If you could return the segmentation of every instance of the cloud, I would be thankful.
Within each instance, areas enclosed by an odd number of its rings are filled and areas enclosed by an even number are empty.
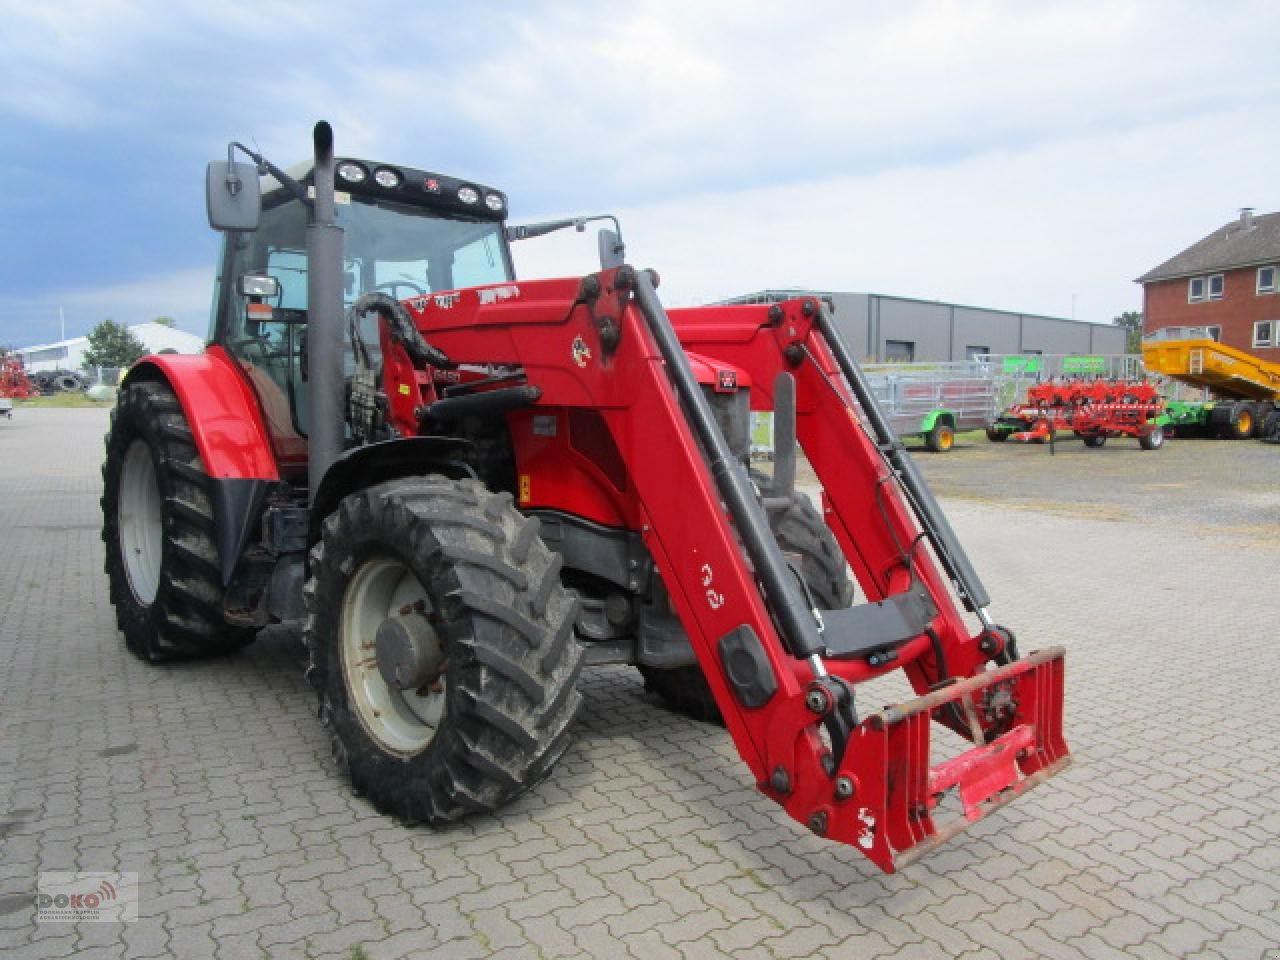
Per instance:
[[[69,0],[12,10],[0,46],[0,69],[21,81],[0,85],[0,104],[51,124],[144,126],[158,111],[182,117],[163,134],[188,137],[192,119],[228,125],[212,141],[251,135],[290,160],[306,151],[305,130],[322,113],[335,122],[340,147],[416,163],[501,181],[518,195],[558,202],[570,190],[626,200],[859,173],[1075,137],[1100,130],[1124,131],[1248,102],[1266,110],[1279,92],[1269,41],[1280,29],[1280,7],[1262,3],[1213,4],[1068,2],[1029,4],[983,0],[851,5],[823,0],[780,7],[765,0],[640,0],[624,6],[602,3],[470,4],[465,18],[446,17],[436,5],[384,3],[377,11],[396,31],[342,30],[346,4],[90,2]]]
[[[1258,204],[1275,193],[1269,168],[1255,159],[1280,152],[1280,130],[1252,123],[1243,109],[1216,118],[1173,122],[1136,131],[1083,137],[1017,150],[996,150],[955,161],[771,187],[741,189],[619,209],[632,263],[656,267],[664,279],[662,294],[668,304],[695,304],[771,287],[799,286],[842,291],[870,291],[1065,316],[1075,307],[1078,319],[1106,322],[1124,309],[1141,308],[1141,289],[1131,279],[1232,218],[1238,206]],[[516,245],[516,265],[522,276],[581,274],[594,268],[594,245],[569,232]]]
[[[1068,4],[936,3],[851,7],[846,4],[690,3],[644,0],[599,17],[584,15],[576,4],[538,10],[518,25],[519,44],[497,44],[470,67],[457,104],[486,139],[542,177],[556,177],[597,192],[604,184],[632,200],[644,192],[674,194],[763,182],[785,183],[984,153],[996,147],[1051,142],[1101,130],[1128,130],[1246,102],[1268,110],[1277,86],[1274,71],[1250,66],[1267,62],[1280,11],[1260,5]]]
[[[172,316],[182,329],[202,335],[206,333],[213,290],[214,272],[212,264],[203,268],[184,268],[110,285],[92,288],[65,288],[30,297],[0,296],[0,343],[21,346],[60,340],[59,309],[64,312],[67,337],[83,336],[97,323],[108,317],[125,324],[145,322],[161,315]]]
[[[158,263],[176,270],[210,256],[199,200],[201,168],[232,137],[254,142],[285,165],[307,154],[311,122],[322,116],[334,122],[339,151],[469,176],[507,188],[517,219],[604,209],[621,210],[634,254],[667,273],[669,294],[690,301],[788,283],[870,289],[1067,314],[1075,292],[1080,315],[1104,319],[1137,302],[1128,278],[1196,239],[1240,205],[1278,206],[1259,157],[1275,156],[1271,123],[1280,83],[1270,46],[1280,27],[1276,4],[1077,0],[1031,4],[985,0],[890,3],[640,0],[622,6],[600,2],[470,3],[461,17],[438,4],[383,3],[373,13],[387,29],[352,29],[348,4],[63,0],[55,5],[10,5],[0,47],[0,130],[25,149],[6,155],[0,174],[34,188],[0,198],[0,321],[16,315],[18,297],[41,306],[68,275],[95,289],[145,284]],[[563,244],[576,273],[595,251],[558,236],[517,255],[545,264]],[[202,327],[208,281],[189,315]]]

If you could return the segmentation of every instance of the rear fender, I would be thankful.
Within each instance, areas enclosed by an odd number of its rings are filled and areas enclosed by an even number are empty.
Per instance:
[[[921,420],[920,434],[929,434],[939,422],[954,429],[955,423],[954,414],[950,411],[946,410],[932,410]]]

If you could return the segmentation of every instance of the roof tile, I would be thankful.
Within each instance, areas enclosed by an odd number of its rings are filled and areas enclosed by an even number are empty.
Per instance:
[[[1135,282],[1145,283],[1276,261],[1280,263],[1280,213],[1254,215],[1251,227],[1244,228],[1239,218],[1218,228],[1200,241],[1139,277]]]

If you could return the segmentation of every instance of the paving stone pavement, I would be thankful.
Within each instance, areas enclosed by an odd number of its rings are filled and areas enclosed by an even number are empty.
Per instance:
[[[1019,632],[1024,650],[1059,642],[1068,646],[1068,734],[1077,765],[898,876],[884,876],[853,850],[816,839],[755,792],[724,731],[672,716],[645,695],[635,671],[616,667],[587,672],[577,742],[547,782],[500,814],[441,831],[398,826],[352,795],[330,766],[295,634],[271,630],[241,655],[213,662],[147,667],[127,654],[115,629],[101,570],[98,507],[102,410],[20,410],[0,430],[0,852],[0,953],[21,960],[49,957],[128,958],[666,957],[1067,958],[1258,958],[1280,954],[1280,721],[1273,706],[1280,667],[1275,645],[1277,544],[1215,530],[1161,526],[1156,500],[1148,524],[955,502],[947,508],[996,599],[995,613]],[[127,870],[140,874],[140,919],[128,925],[35,923],[31,897],[39,871]],[[862,698],[874,705],[894,692],[884,686]]]

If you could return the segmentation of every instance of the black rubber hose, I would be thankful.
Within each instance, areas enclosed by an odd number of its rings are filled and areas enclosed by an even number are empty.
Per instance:
[[[442,351],[428,343],[403,305],[386,293],[372,292],[361,296],[351,308],[351,318],[353,322],[367,313],[376,312],[386,320],[391,339],[403,346],[415,363],[453,370],[457,365]]]

